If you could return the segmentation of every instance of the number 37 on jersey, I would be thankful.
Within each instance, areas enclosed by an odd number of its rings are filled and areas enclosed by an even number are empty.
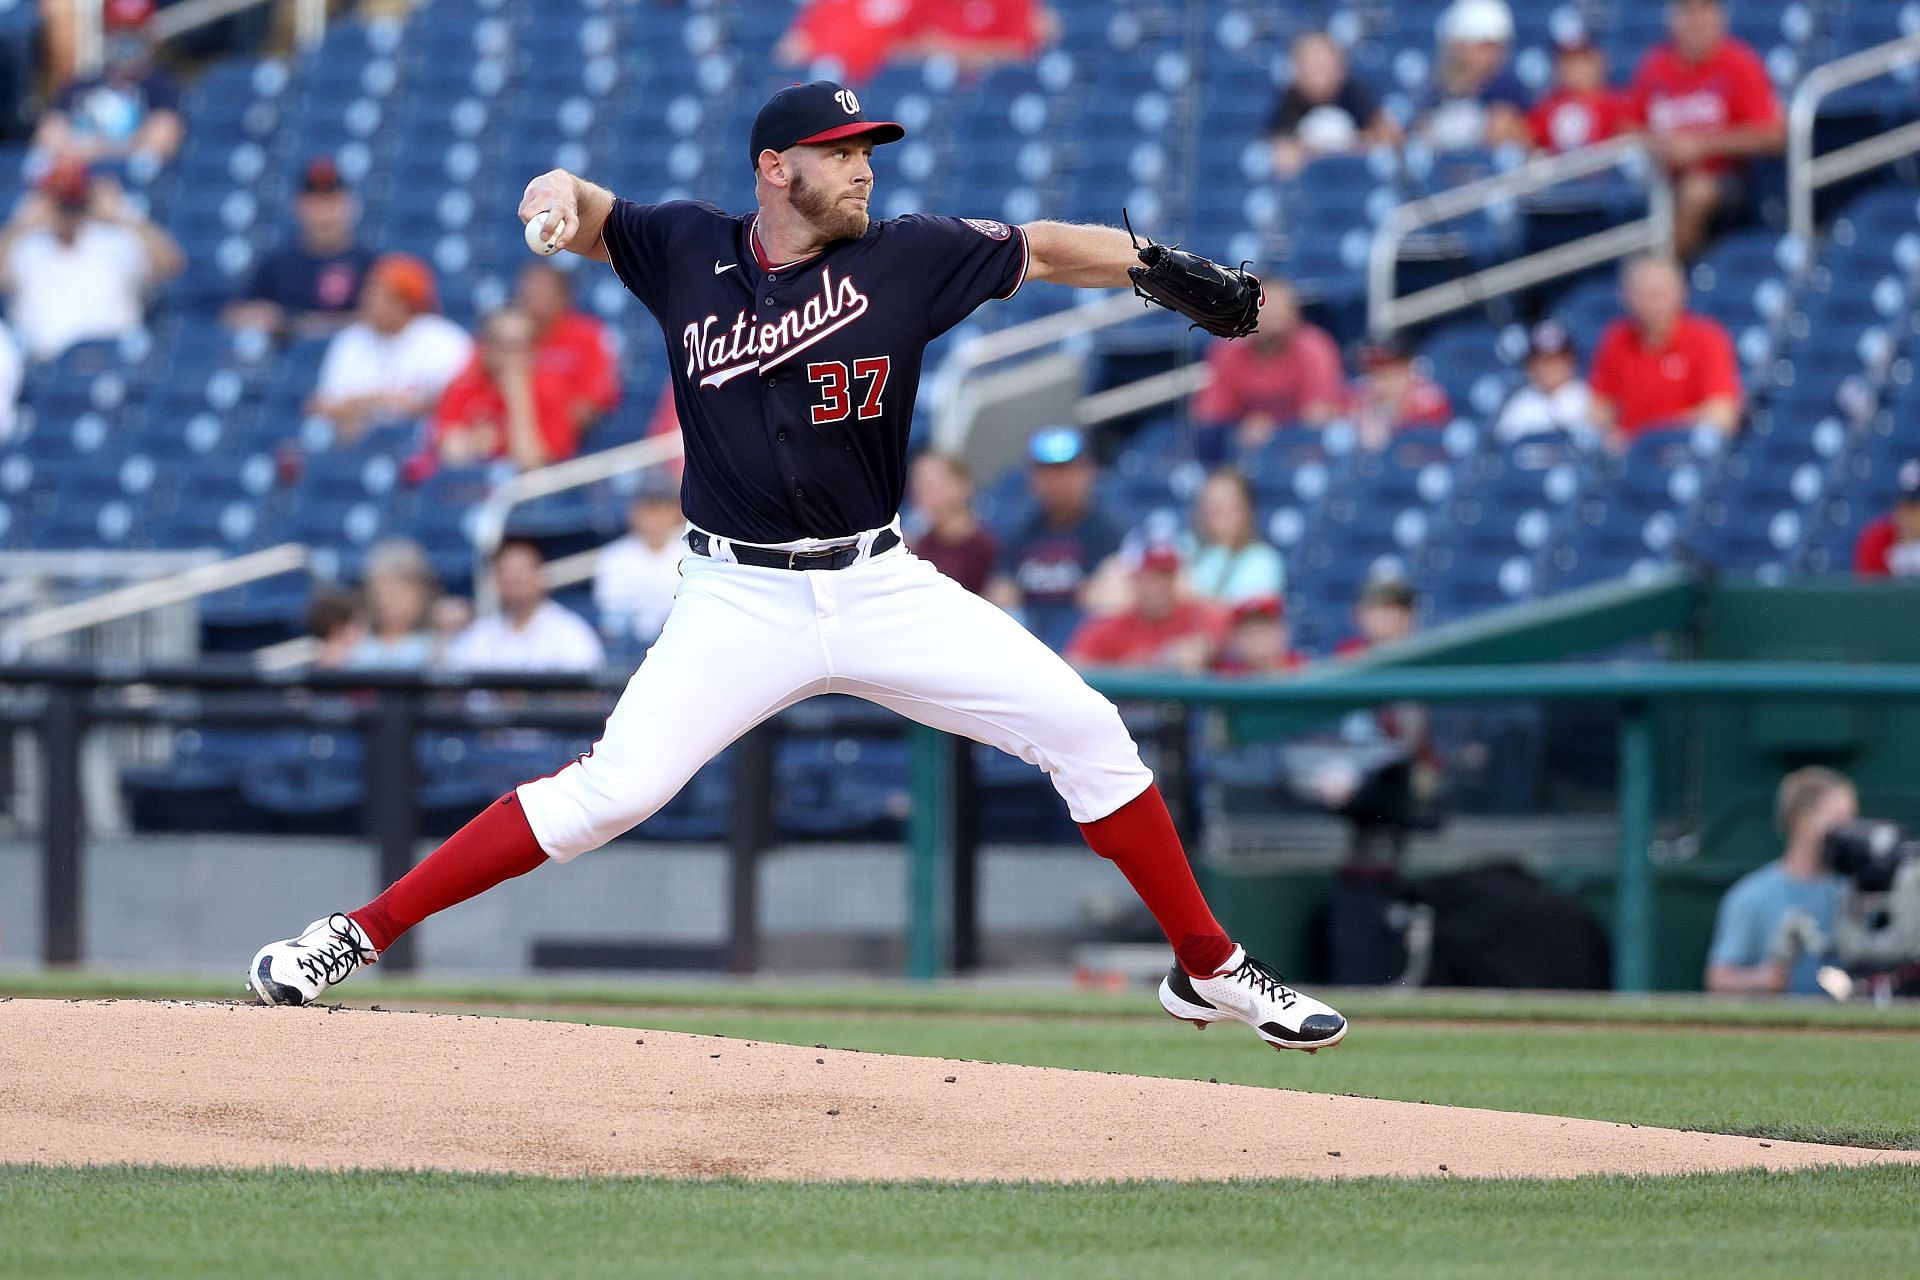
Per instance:
[[[816,426],[845,421],[850,415],[862,420],[877,417],[883,413],[883,399],[890,370],[890,356],[857,358],[849,364],[844,361],[819,361],[806,365],[807,380],[820,390],[821,399],[811,407],[811,421]]]

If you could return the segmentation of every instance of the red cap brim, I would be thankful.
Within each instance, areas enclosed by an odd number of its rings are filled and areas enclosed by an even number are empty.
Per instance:
[[[863,121],[844,124],[797,140],[793,145],[817,144],[834,141],[849,137],[871,134],[878,135],[873,139],[877,144],[898,141],[905,136],[904,127],[896,123],[885,121]]]

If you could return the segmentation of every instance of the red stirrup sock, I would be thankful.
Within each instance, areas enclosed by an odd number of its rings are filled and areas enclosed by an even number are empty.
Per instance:
[[[1177,961],[1190,976],[1209,976],[1220,970],[1235,948],[1205,902],[1157,785],[1151,785],[1140,795],[1106,817],[1079,826],[1092,850],[1116,864],[1155,918],[1173,946]]]
[[[464,901],[511,878],[528,873],[549,860],[531,830],[516,794],[510,792],[481,812],[432,853],[366,906],[347,914],[362,927],[377,951],[384,951],[397,938],[426,917]]]

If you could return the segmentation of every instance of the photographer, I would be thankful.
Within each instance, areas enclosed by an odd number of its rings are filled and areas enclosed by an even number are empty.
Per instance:
[[[1706,989],[1711,992],[1821,994],[1815,975],[1822,958],[1804,954],[1790,966],[1778,959],[1781,926],[1796,912],[1810,917],[1824,935],[1831,938],[1845,881],[1826,868],[1821,847],[1829,832],[1859,816],[1854,784],[1835,770],[1816,766],[1797,770],[1783,778],[1776,797],[1776,823],[1787,842],[1781,858],[1744,876],[1731,887],[1719,906],[1705,977]]]

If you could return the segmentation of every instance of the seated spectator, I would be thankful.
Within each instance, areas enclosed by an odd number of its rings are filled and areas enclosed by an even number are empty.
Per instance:
[[[491,314],[483,324],[480,346],[465,369],[446,387],[434,412],[430,433],[439,458],[451,466],[468,466],[499,458],[509,458],[517,470],[530,471],[573,456],[578,450],[578,431],[570,409],[570,385],[559,374],[540,368],[534,356],[534,326],[528,317],[518,310],[504,309]]]
[[[429,623],[440,594],[440,585],[424,548],[407,538],[386,540],[371,548],[365,569],[366,633],[348,654],[346,666],[356,669],[423,669],[436,664],[438,647]]]
[[[357,319],[337,333],[328,346],[308,412],[330,419],[348,442],[373,426],[413,421],[424,417],[473,356],[473,342],[464,330],[438,313],[437,293],[431,268],[409,255],[387,254],[376,261],[364,281]]]
[[[1307,666],[1307,659],[1292,647],[1292,638],[1283,600],[1277,596],[1242,600],[1232,611],[1229,633],[1213,661],[1212,669],[1220,674],[1248,676],[1287,674]]]
[[[1595,424],[1604,434],[1610,448],[1620,449],[1645,430],[1703,424],[1730,435],[1738,430],[1743,404],[1743,393],[1733,340],[1718,320],[1686,310],[1687,285],[1679,262],[1657,253],[1632,258],[1622,270],[1622,295],[1627,314],[1606,328],[1597,346],[1590,369]]]
[[[1091,583],[1119,550],[1125,530],[1094,502],[1093,493],[1097,472],[1081,433],[1072,427],[1054,427],[1039,431],[1029,443],[1029,480],[1037,508],[1002,548],[988,595],[998,605],[1019,616],[1030,631],[1056,650],[1061,649],[1079,624]]]
[[[682,540],[686,526],[674,477],[664,471],[652,471],[644,477],[628,508],[628,534],[602,547],[595,561],[593,596],[605,635],[627,634],[648,647],[661,635],[680,583],[679,563],[685,550]]]
[[[1222,467],[1209,474],[1195,500],[1196,549],[1192,558],[1189,577],[1193,592],[1200,599],[1226,605],[1279,597],[1285,586],[1284,564],[1280,551],[1258,535],[1252,491],[1243,472]]]
[[[1548,432],[1564,432],[1583,437],[1593,434],[1594,418],[1591,389],[1579,376],[1578,355],[1569,333],[1559,322],[1550,320],[1537,323],[1530,332],[1526,370],[1528,381],[1511,395],[1501,410],[1494,430],[1502,442],[1511,442],[1527,435]]]
[[[104,31],[103,64],[101,72],[71,81],[57,91],[35,129],[31,146],[49,162],[71,157],[91,164],[126,162],[135,174],[152,175],[177,153],[186,132],[178,107],[179,91],[171,76],[155,67],[146,27],[156,8],[152,0],[106,0],[102,15]]]
[[[1258,451],[1281,426],[1321,426],[1338,414],[1346,389],[1338,346],[1325,331],[1301,318],[1295,293],[1284,281],[1269,281],[1257,331],[1246,339],[1214,342],[1208,350],[1209,382],[1196,393],[1191,410],[1197,422],[1214,429],[1201,441],[1201,452],[1215,459]]]
[[[1291,44],[1292,79],[1276,104],[1268,125],[1275,171],[1285,177],[1295,176],[1315,155],[1351,152],[1379,144],[1398,143],[1399,127],[1382,109],[1378,97],[1351,74],[1344,49],[1325,32],[1311,31],[1298,35]]]
[[[278,246],[261,257],[242,293],[226,308],[222,318],[230,327],[264,329],[278,336],[313,337],[330,335],[353,319],[365,278],[374,261],[375,253],[355,240],[359,208],[330,158],[320,157],[309,163],[293,206],[298,232],[294,242]]]
[[[1897,475],[1898,492],[1895,504],[1891,511],[1870,521],[1862,530],[1856,542],[1854,565],[1857,574],[1864,577],[1893,577],[1903,579],[1920,579],[1920,456],[1904,462]]]
[[[1356,657],[1378,647],[1395,643],[1408,638],[1415,631],[1417,597],[1411,585],[1397,577],[1374,577],[1364,585],[1354,608],[1353,619],[1357,634],[1342,641],[1334,650],[1337,657]]]
[[[1534,146],[1552,152],[1570,152],[1634,131],[1638,122],[1631,97],[1609,86],[1606,54],[1580,25],[1556,35],[1555,81],[1551,90],[1532,108],[1528,122]]]
[[[308,635],[319,644],[312,661],[314,669],[327,671],[344,669],[352,665],[351,656],[367,633],[360,598],[350,591],[322,589],[316,591],[307,608],[306,625]]]
[[[570,276],[547,262],[532,262],[522,269],[517,281],[515,307],[531,320],[534,330],[534,363],[537,376],[553,379],[569,390],[567,410],[576,439],[585,434],[618,405],[621,395],[619,372],[605,325],[598,319],[572,307]]]
[[[1529,95],[1508,67],[1514,28],[1512,14],[1504,0],[1455,0],[1438,21],[1439,50],[1432,82],[1426,97],[1417,110],[1414,137],[1441,151],[1528,143],[1529,135],[1525,112]]]
[[[1684,261],[1703,248],[1714,223],[1745,215],[1751,200],[1749,164],[1752,158],[1781,155],[1785,141],[1784,114],[1763,61],[1751,47],[1727,32],[1727,17],[1719,0],[1669,0],[1667,14],[1671,41],[1649,51],[1642,59],[1631,88],[1634,107],[1675,183],[1674,249]]]
[[[521,672],[587,672],[604,666],[606,658],[599,638],[588,621],[548,598],[544,556],[536,544],[522,539],[506,539],[494,553],[492,565],[500,612],[476,619],[454,639],[447,655],[447,667],[457,671]]]
[[[927,449],[912,461],[909,477],[913,527],[908,539],[911,551],[975,594],[985,594],[998,554],[998,542],[973,513],[973,482],[965,463],[957,456]]]
[[[1832,829],[1858,818],[1857,796],[1851,781],[1833,770],[1813,765],[1790,773],[1780,782],[1775,801],[1775,825],[1786,842],[1782,857],[1736,880],[1719,905],[1705,973],[1705,989],[1718,993],[1821,994],[1817,973],[1823,957],[1801,952],[1782,937],[1782,927],[1795,917],[1809,919],[1824,937],[1831,938],[1845,880],[1826,869],[1821,846]]]
[[[1225,612],[1209,602],[1180,598],[1181,559],[1176,549],[1157,545],[1144,551],[1133,576],[1134,600],[1131,607],[1119,613],[1087,620],[1074,631],[1065,652],[1068,661],[1079,667],[1108,666],[1168,669],[1191,673],[1205,670],[1225,635]]]
[[[1408,830],[1434,820],[1443,781],[1443,761],[1431,735],[1431,718],[1427,706],[1405,701],[1350,715],[1342,721],[1339,735],[1349,754],[1314,772],[1306,789],[1328,808],[1346,816],[1352,824],[1353,854],[1361,860],[1401,854]],[[1336,646],[1336,657],[1350,658],[1409,639],[1417,627],[1417,595],[1409,583],[1391,576],[1371,578],[1362,589],[1353,614],[1358,634]]]
[[[185,259],[171,236],[139,213],[114,179],[92,176],[84,163],[68,159],[53,166],[0,232],[0,287],[11,296],[11,325],[32,359],[49,361],[76,342],[115,338],[141,330],[146,298],[157,286],[182,271]]]
[[[1390,339],[1364,347],[1361,354],[1362,375],[1352,387],[1344,416],[1354,425],[1361,448],[1376,451],[1384,447],[1394,432],[1405,428],[1444,425],[1451,420],[1452,410],[1444,389],[1416,368],[1414,356],[1403,341]]]

